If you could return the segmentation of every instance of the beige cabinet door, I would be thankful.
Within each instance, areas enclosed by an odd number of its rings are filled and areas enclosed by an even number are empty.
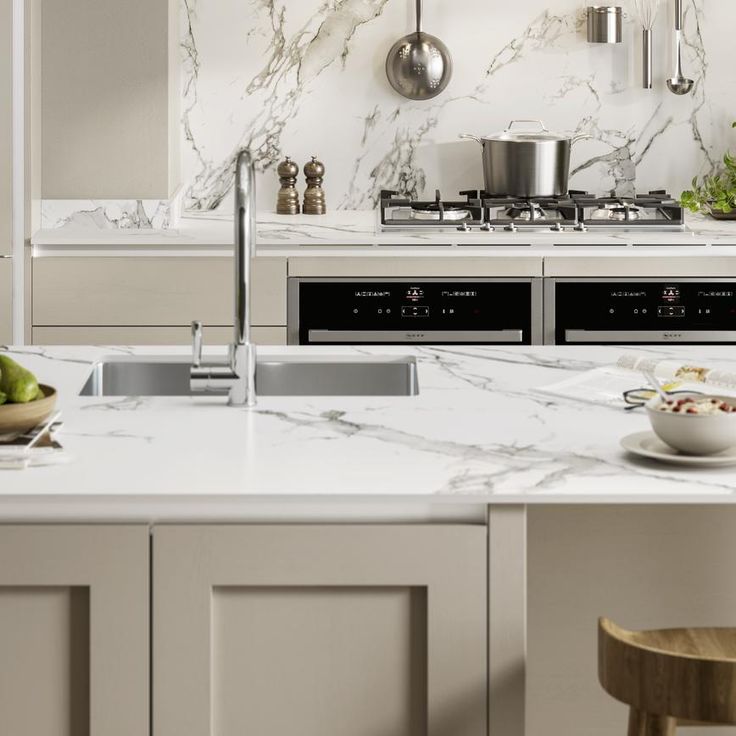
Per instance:
[[[42,196],[48,199],[168,199],[179,182],[180,73],[178,13],[178,0],[43,0],[39,5],[42,18],[37,33],[30,41],[32,47],[40,48],[41,68],[38,110],[42,125]]]
[[[0,526],[0,733],[9,736],[145,736],[149,731],[149,538],[147,527],[117,526]]]
[[[261,736],[265,734],[298,734],[302,736],[448,736],[482,736],[486,733],[487,673],[486,528],[481,526],[160,526],[154,530],[153,729],[156,736]]]
[[[207,327],[232,325],[234,310],[233,260],[229,257],[42,257],[33,259],[33,323],[34,327],[63,326],[85,326],[130,327],[134,326],[189,327],[192,320],[200,320]],[[251,305],[253,326],[286,326],[287,296],[287,262],[285,258],[257,257],[253,263]]]

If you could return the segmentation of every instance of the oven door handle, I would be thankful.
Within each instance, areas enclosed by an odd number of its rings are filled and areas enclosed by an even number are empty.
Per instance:
[[[523,330],[465,331],[418,330],[414,331],[370,330],[326,330],[310,329],[308,333],[309,343],[342,343],[346,344],[363,343],[395,343],[422,344],[445,343],[477,343],[492,344],[496,343],[523,344],[524,337]]]
[[[624,343],[628,344],[645,343],[698,343],[736,343],[736,331],[659,330],[649,331],[583,330],[575,329],[568,329],[565,333],[565,339],[567,343],[579,343],[584,344],[599,343]]]

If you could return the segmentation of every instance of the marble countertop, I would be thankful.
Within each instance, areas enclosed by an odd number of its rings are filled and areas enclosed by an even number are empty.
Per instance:
[[[554,233],[548,230],[511,233],[500,230],[490,233],[475,232],[461,233],[455,230],[440,232],[394,231],[379,232],[376,212],[341,210],[322,216],[281,216],[266,212],[258,213],[258,247],[271,249],[298,250],[363,246],[384,254],[387,246],[425,245],[439,256],[443,245],[473,256],[486,245],[488,254],[503,254],[517,246],[541,250],[568,245],[587,254],[601,251],[600,246],[612,246],[605,252],[630,255],[648,245],[657,247],[658,252],[670,245],[679,254],[701,253],[710,246],[718,247],[719,254],[736,247],[736,222],[721,222],[689,214],[687,227],[685,231],[650,232],[643,230],[607,232],[602,231]],[[80,248],[89,251],[108,248],[161,248],[190,250],[230,247],[233,242],[232,221],[215,215],[181,218],[177,227],[163,230],[145,229],[106,229],[63,227],[36,231],[31,242],[37,254],[56,253],[65,248]],[[466,251],[462,246],[474,246]]]
[[[82,398],[77,395],[95,361],[106,355],[183,354],[179,349],[89,348],[28,348],[9,353],[59,391],[64,424],[60,438],[72,461],[66,465],[0,472],[0,520],[244,518],[254,504],[279,503],[305,509],[319,503],[418,505],[431,509],[504,503],[731,503],[736,501],[736,469],[681,469],[628,457],[618,444],[622,436],[649,428],[645,414],[553,398],[533,391],[579,371],[615,361],[623,348],[577,347],[290,348],[263,348],[263,354],[417,355],[420,395],[408,398],[261,398],[255,410],[228,408],[222,398]],[[736,358],[732,348],[633,349],[639,353],[681,357],[695,363],[733,368]]]

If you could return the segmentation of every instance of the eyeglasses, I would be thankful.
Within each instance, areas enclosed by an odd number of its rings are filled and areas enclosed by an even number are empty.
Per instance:
[[[642,388],[625,391],[623,395],[624,402],[628,405],[625,407],[626,411],[635,409],[645,405],[649,401],[657,394],[655,390],[647,388]],[[702,394],[702,392],[687,390],[673,391],[667,391],[668,395],[687,394],[691,395],[696,394]]]

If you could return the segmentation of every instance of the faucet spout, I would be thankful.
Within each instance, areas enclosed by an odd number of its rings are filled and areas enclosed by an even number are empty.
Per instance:
[[[251,332],[249,303],[251,283],[252,258],[254,253],[256,225],[255,200],[255,167],[250,152],[244,148],[238,155],[236,164],[235,185],[235,328],[234,345],[245,345],[251,342]]]
[[[229,391],[229,405],[234,406],[254,406],[256,402],[255,378],[257,361],[256,348],[251,339],[251,323],[250,306],[252,267],[252,259],[255,255],[256,223],[255,168],[251,153],[244,148],[237,156],[235,174],[235,215],[234,272],[235,276],[234,339],[229,350],[229,365],[215,364],[203,364],[200,359],[202,339],[202,331],[200,323],[193,323],[194,349],[194,359],[191,371],[191,385],[193,391],[205,391],[227,387]]]
[[[252,259],[255,253],[256,227],[256,202],[255,167],[251,153],[246,149],[242,149],[238,155],[236,163],[235,186],[235,251],[234,256],[235,286],[234,339],[230,356],[232,370],[241,380],[230,389],[229,404],[236,406],[252,406],[256,405],[255,376],[257,359],[256,349],[251,340],[251,321],[250,306],[252,270]]]

